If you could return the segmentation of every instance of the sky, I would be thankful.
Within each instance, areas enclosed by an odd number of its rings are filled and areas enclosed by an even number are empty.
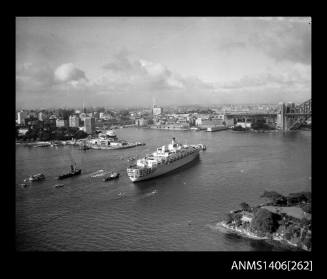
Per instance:
[[[303,17],[137,17],[16,17],[16,107],[27,108],[71,107],[92,106],[118,107],[151,106],[154,102],[158,105],[197,105],[266,103],[292,102],[301,103],[311,98],[311,18]]]

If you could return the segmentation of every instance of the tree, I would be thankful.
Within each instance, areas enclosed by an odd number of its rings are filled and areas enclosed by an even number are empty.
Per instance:
[[[242,225],[242,216],[244,216],[240,213],[235,213],[233,217],[234,217],[235,225],[238,226]]]
[[[264,192],[261,196],[261,197],[270,199],[273,204],[278,205],[286,205],[287,201],[287,198],[284,196],[274,191],[264,191]]]
[[[278,226],[279,226],[278,221],[280,218],[280,216],[269,211],[267,209],[259,208],[254,215],[253,219],[251,223],[252,228],[253,228],[258,231],[265,233],[272,233],[277,230]]]
[[[249,206],[250,205],[245,202],[242,202],[240,205],[242,210],[247,211],[251,211],[251,207]]]
[[[310,213],[311,215],[311,204],[308,203],[306,204],[303,206],[302,205],[302,210],[307,213]]]
[[[51,136],[50,132],[48,131],[43,131],[40,135],[41,142],[42,141],[48,141],[52,139]]]
[[[234,220],[232,213],[228,213],[227,215],[226,213],[226,223],[229,224]]]
[[[85,131],[78,130],[73,136],[75,139],[79,139],[86,138],[88,136],[87,133],[83,132]]]
[[[300,192],[296,193],[290,193],[287,197],[287,204],[291,206],[292,205],[297,205],[303,202],[307,203],[307,202],[311,203],[311,192]]]

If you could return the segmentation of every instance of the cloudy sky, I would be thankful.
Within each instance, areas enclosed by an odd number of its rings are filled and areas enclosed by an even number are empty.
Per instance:
[[[154,18],[150,17],[68,18],[53,18],[16,18],[16,106],[25,108],[70,107],[79,107],[83,104],[95,106],[150,106],[155,99],[158,105],[185,104],[268,103],[277,103],[281,101],[303,102],[311,97],[311,18],[265,18],[169,17]]]

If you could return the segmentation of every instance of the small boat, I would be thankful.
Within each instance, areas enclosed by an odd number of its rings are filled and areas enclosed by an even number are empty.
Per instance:
[[[32,175],[29,177],[25,179],[24,178],[24,182],[32,182],[44,180],[45,178],[44,174],[40,173],[38,174]]]
[[[78,175],[82,174],[81,173],[81,169],[77,169],[71,165],[71,171],[68,173],[58,176],[57,180],[58,178],[59,180],[71,177]]]
[[[18,185],[21,186],[23,188],[29,187],[27,186],[29,185],[25,183],[22,183]]]
[[[103,179],[103,181],[108,181],[119,178],[120,174],[116,172],[112,172],[112,173],[108,175],[108,176]]]
[[[64,187],[64,184],[58,184],[54,185],[55,188],[59,188]]]

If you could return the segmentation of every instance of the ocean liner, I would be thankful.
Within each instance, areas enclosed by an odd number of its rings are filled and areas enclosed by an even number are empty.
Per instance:
[[[199,151],[207,148],[203,144],[192,145],[182,145],[176,142],[174,137],[172,141],[168,146],[164,146],[157,148],[156,152],[137,160],[135,164],[128,167],[127,170],[128,177],[134,182],[145,180],[159,176],[174,170],[190,162],[199,157]]]

